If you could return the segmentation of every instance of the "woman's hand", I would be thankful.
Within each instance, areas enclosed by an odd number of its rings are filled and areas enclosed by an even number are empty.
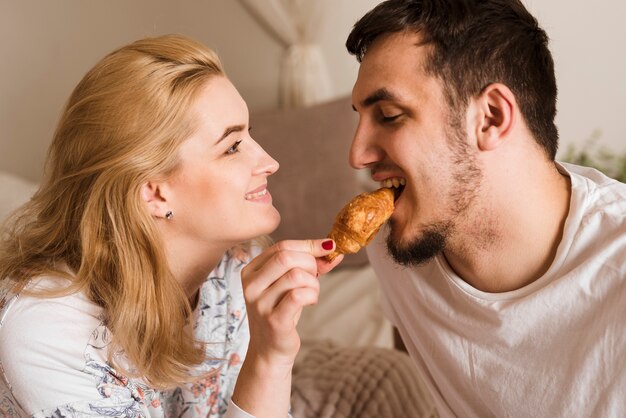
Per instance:
[[[319,296],[319,276],[330,271],[340,263],[344,256],[338,257],[330,263],[324,258],[335,248],[334,241],[327,239],[319,240],[281,241],[270,247],[250,262],[242,271],[241,275],[250,328],[250,344],[233,395],[233,402],[245,411],[257,417],[286,417],[289,406],[292,367],[301,344],[296,327],[304,306],[316,304]]]
[[[295,329],[304,306],[316,304],[319,296],[319,276],[328,272],[338,265],[341,259],[329,263],[324,257],[334,249],[334,241],[326,239],[317,240],[281,241],[270,247],[254,259],[243,269],[241,274],[249,321],[251,338],[249,352],[268,362],[284,365],[292,365],[300,346],[300,339]]]

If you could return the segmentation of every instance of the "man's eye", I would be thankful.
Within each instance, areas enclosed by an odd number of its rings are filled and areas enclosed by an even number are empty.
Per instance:
[[[395,114],[397,115],[388,116],[382,115],[382,118],[381,118],[384,123],[387,123],[392,122],[399,118],[402,115],[400,114]]]
[[[240,140],[236,142],[226,151],[227,152],[225,153],[230,155],[239,152],[239,145],[241,144],[242,140]]]

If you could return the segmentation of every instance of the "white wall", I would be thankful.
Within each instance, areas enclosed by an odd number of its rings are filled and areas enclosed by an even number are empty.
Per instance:
[[[141,37],[175,32],[189,35],[216,49],[224,62],[227,72],[252,110],[276,107],[278,99],[279,62],[283,48],[263,31],[236,0],[63,0],[0,0],[0,152],[0,168],[34,180],[39,180],[46,150],[64,102],[79,79],[100,57],[115,48]],[[602,142],[615,149],[624,149],[626,82],[625,26],[619,19],[626,14],[626,3],[616,0],[595,0],[593,6],[582,0],[525,0],[547,30],[552,39],[560,91],[558,122],[563,143],[582,142],[597,129],[602,129]],[[335,0],[323,28],[322,49],[328,62],[336,96],[349,94],[358,69],[356,61],[345,52],[344,42],[354,22],[380,0]]]
[[[601,144],[619,152],[626,151],[626,23],[623,18],[626,14],[626,2],[619,0],[523,0],[550,36],[552,49],[556,67],[557,81],[559,90],[557,122],[560,132],[562,152],[569,143],[583,144],[598,129]]]

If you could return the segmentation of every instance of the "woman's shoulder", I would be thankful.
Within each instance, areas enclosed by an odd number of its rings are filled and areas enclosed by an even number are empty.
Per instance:
[[[24,356],[44,348],[57,351],[83,350],[85,342],[90,338],[91,334],[102,322],[102,308],[90,301],[81,291],[62,296],[54,297],[36,295],[38,291],[57,289],[67,284],[66,279],[47,276],[32,279],[25,288],[18,292],[5,292],[0,303],[0,358],[4,364],[7,356]],[[19,346],[19,350],[11,350]],[[82,342],[83,346],[79,347]]]
[[[57,296],[49,296],[41,292],[57,292],[66,288],[71,283],[65,278],[53,276],[43,276],[32,279],[24,285],[10,285],[4,284],[2,293],[0,293],[0,334],[9,329],[19,327],[23,332],[31,330],[46,331],[65,331],[70,329],[91,328],[101,321],[102,308],[89,300],[83,292],[77,291]]]
[[[0,361],[7,376],[13,372],[28,375],[29,369],[40,370],[55,362],[72,367],[80,368],[84,367],[84,355],[85,349],[94,332],[102,323],[102,309],[88,300],[86,296],[79,292],[57,297],[37,296],[36,291],[54,289],[63,284],[63,278],[46,276],[33,279],[20,291],[4,291],[0,299]]]
[[[80,291],[57,297],[43,297],[35,295],[38,290],[51,290],[67,284],[61,277],[42,277],[32,280],[21,292],[5,292],[3,299],[4,305],[0,310],[0,390],[0,402],[7,396],[22,405],[29,414],[63,405],[71,405],[77,409],[86,400],[103,400],[117,386],[108,384],[107,378],[116,374],[107,363],[109,338],[109,332],[103,321],[102,308],[93,303]],[[121,375],[118,380],[125,381]],[[118,388],[128,391],[127,387]]]

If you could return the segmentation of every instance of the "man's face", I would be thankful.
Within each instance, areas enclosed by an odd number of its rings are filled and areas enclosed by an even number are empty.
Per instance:
[[[356,168],[369,168],[375,181],[383,182],[395,178],[405,179],[405,186],[396,202],[396,208],[390,220],[391,231],[388,240],[388,247],[397,262],[404,264],[419,264],[438,254],[454,236],[467,215],[480,186],[481,173],[476,162],[475,151],[467,140],[465,112],[453,111],[446,101],[440,80],[425,73],[424,67],[429,49],[428,45],[418,45],[421,39],[418,34],[396,33],[379,38],[371,45],[363,59],[352,95],[353,104],[360,117],[350,152],[350,164]]]

